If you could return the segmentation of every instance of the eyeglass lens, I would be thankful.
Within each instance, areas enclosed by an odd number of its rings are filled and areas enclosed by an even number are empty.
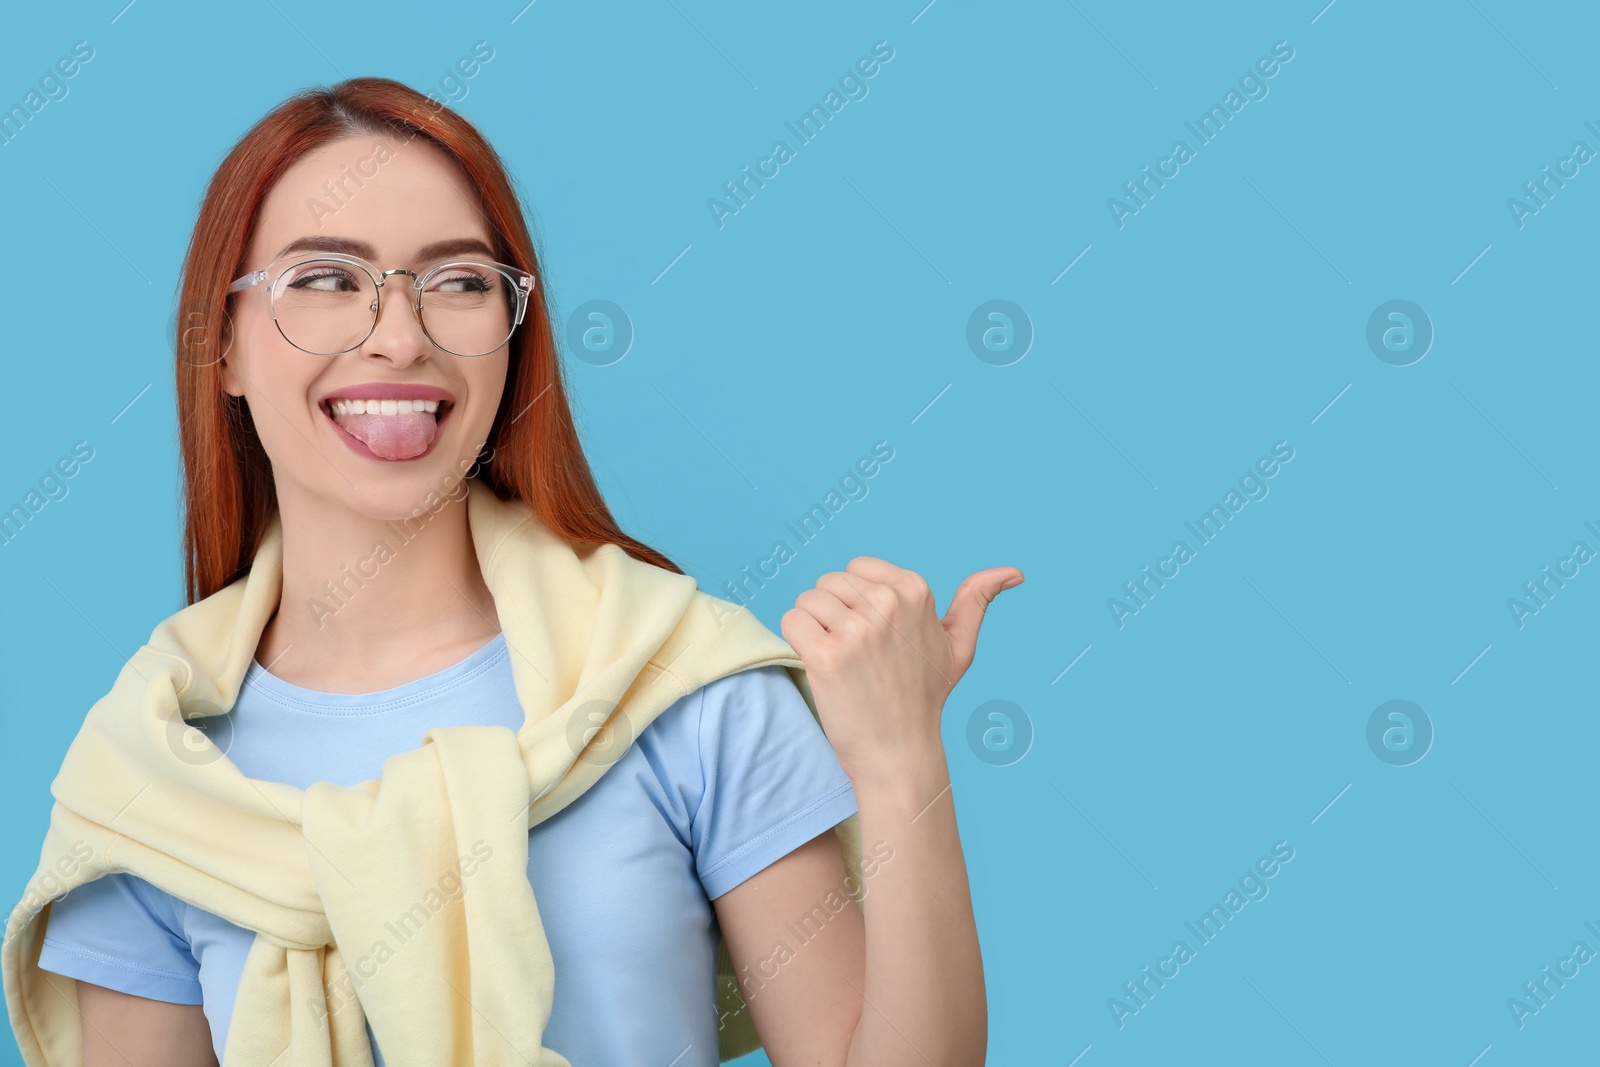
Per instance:
[[[335,355],[355,349],[370,335],[376,322],[379,301],[372,277],[363,270],[338,260],[309,260],[286,268],[275,284],[271,301],[279,328],[293,345],[313,353]],[[515,289],[510,280],[497,269],[479,263],[459,262],[445,265],[427,278],[421,297],[421,327],[437,346],[456,355],[473,356],[491,353],[506,343],[513,329]],[[392,275],[386,284],[387,298],[411,301],[415,292],[407,275]]]

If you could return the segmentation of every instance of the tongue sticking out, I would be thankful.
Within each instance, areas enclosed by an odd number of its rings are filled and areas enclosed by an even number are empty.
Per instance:
[[[363,442],[373,453],[385,460],[406,460],[418,456],[428,448],[436,435],[438,424],[434,413],[420,412],[400,415],[360,414],[338,415],[333,418],[344,430]]]

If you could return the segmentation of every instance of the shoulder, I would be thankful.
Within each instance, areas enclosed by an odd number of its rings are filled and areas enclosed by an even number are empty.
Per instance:
[[[705,687],[698,740],[704,788],[693,822],[697,868],[709,900],[714,898],[850,816],[857,809],[852,786],[824,732],[787,667],[771,666],[737,672]]]
[[[746,669],[723,677],[702,687],[706,715],[714,715],[793,719],[797,715],[815,725],[816,721],[789,668],[777,664]]]
[[[706,710],[721,712],[732,710],[758,710],[778,705],[797,705],[805,709],[805,702],[786,667],[770,665],[745,669],[713,680],[696,691],[700,695]]]
[[[776,718],[794,720],[796,712],[814,724],[815,719],[787,669],[781,666],[763,666],[743,670],[715,679],[693,690],[662,712],[647,729],[657,734],[678,737],[703,737],[707,730],[718,731],[735,718],[766,721]]]
[[[739,671],[710,681],[677,700],[640,732],[637,743],[661,784],[689,796],[688,813],[694,815],[705,797],[715,794],[719,779],[726,784],[729,773],[781,759],[796,761],[832,757],[832,750],[805,699],[784,666],[764,666]]]
[[[813,738],[822,741],[822,730],[786,667],[772,665],[745,669],[710,681],[683,698],[673,710],[678,714],[666,724],[669,730],[676,729],[680,737],[692,736],[704,771],[709,777],[723,757],[788,739]]]

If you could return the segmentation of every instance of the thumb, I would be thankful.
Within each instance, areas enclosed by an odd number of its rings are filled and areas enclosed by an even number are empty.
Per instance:
[[[1014,567],[996,567],[977,572],[965,579],[958,588],[942,621],[960,672],[964,673],[974,658],[978,632],[988,606],[1001,591],[1021,583],[1024,579],[1021,571]]]

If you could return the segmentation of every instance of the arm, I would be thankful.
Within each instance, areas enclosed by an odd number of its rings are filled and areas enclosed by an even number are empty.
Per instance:
[[[215,1067],[211,1029],[202,1009],[199,970],[176,911],[177,900],[130,872],[114,872],[76,887],[48,905],[38,963],[40,969],[75,980],[83,1039],[85,1067],[141,1067],[158,1064],[179,1067]]]
[[[79,1009],[83,1022],[84,1067],[217,1067],[209,1025],[200,1005],[174,1004],[126,994],[80,980],[77,984]]]
[[[850,898],[845,882],[846,872],[835,834],[828,830],[713,900],[713,906],[746,1002],[768,1058],[778,1067],[794,1064],[845,1065],[848,1046],[863,1004],[857,990],[863,985],[865,961],[862,913]],[[840,894],[846,905],[834,915],[827,906],[830,892]],[[812,940],[801,942],[789,924],[799,927],[810,916],[804,931]]]
[[[898,1064],[980,1065],[985,1062],[987,1043],[987,1005],[978,937],[943,748],[906,752],[904,767],[870,782],[852,777],[859,805],[863,843],[883,840],[893,848],[892,860],[881,865],[865,901],[868,968],[862,994],[866,1004],[851,1044],[847,1067]]]
[[[972,661],[983,614],[995,595],[1023,580],[1016,568],[993,568],[973,575],[959,588],[943,621],[935,614],[932,593],[920,576],[871,557],[857,557],[844,572],[827,573],[783,618],[783,634],[805,662],[818,715],[856,794],[863,842],[864,916],[846,909],[831,921],[827,931],[780,955],[775,950],[794,942],[798,920],[844,881],[843,862],[832,842],[812,842],[729,893],[717,911],[759,1031],[774,1063],[864,1067],[982,1064],[987,1048],[987,1006],[979,947],[939,726],[943,702]],[[744,968],[772,979],[751,998]]]
[[[899,784],[854,782],[862,829],[864,913],[850,901],[845,868],[834,833],[820,835],[712,902],[748,1005],[767,1054],[775,1065],[822,1064],[834,1067],[983,1063],[986,1045],[986,1001],[979,948],[966,874],[940,750],[922,769],[925,785],[908,773]],[[835,913],[826,904],[842,898],[847,905]],[[808,941],[800,942],[795,932],[803,924]],[[923,796],[940,798],[929,806]]]

